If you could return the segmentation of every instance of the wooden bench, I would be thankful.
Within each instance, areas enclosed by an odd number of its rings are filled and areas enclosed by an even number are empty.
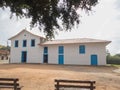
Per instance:
[[[80,90],[81,87],[81,90],[84,90],[85,89],[85,90],[94,90],[95,89],[95,81],[80,81],[80,80],[57,80],[57,79],[55,79],[55,90]],[[75,89],[76,87],[77,89]],[[66,89],[69,88],[69,89]],[[74,88],[74,89],[73,88]],[[79,89],[78,89],[79,88]]]
[[[0,78],[0,88],[13,88],[13,90],[21,90],[22,87],[19,86],[19,82],[18,84],[19,79],[15,78]]]

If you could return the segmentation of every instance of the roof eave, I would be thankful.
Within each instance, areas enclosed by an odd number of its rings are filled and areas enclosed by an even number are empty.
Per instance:
[[[103,42],[85,42],[81,43],[83,42],[79,43],[52,43],[48,44],[42,43],[38,44],[43,46],[46,45],[56,45],[65,44],[63,45],[68,44],[86,44],[90,43],[88,44],[97,43],[106,43],[107,46],[110,42],[111,44],[111,41],[107,41]]]

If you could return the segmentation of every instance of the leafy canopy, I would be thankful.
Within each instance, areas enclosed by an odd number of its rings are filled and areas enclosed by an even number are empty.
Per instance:
[[[0,50],[6,50],[10,51],[10,47],[8,46],[0,45]]]
[[[30,25],[32,27],[38,26],[40,30],[43,29],[45,34],[46,34],[46,37],[51,38],[53,38],[55,30],[61,30],[61,28],[65,30],[70,30],[75,24],[79,24],[79,16],[77,12],[77,9],[80,8],[84,10],[89,11],[91,10],[92,6],[95,6],[97,4],[98,0],[0,0],[0,7],[2,8],[9,7],[12,14],[14,14],[18,17],[22,18],[23,17],[30,18],[32,19]],[[57,22],[60,20],[61,20],[62,24],[60,25],[61,24]],[[61,26],[62,25],[62,28]]]

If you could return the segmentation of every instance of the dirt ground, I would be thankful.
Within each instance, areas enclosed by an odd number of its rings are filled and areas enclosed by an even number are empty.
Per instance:
[[[22,90],[54,90],[54,80],[57,79],[61,79],[84,80],[92,80],[96,81],[96,89],[94,90],[120,90],[120,74],[119,72],[117,73],[113,71],[117,69],[117,68],[109,66],[81,66],[63,65],[59,65],[35,64],[0,64],[0,78],[7,77],[19,78],[19,82],[21,86],[23,86]],[[0,90],[2,90],[1,88]]]

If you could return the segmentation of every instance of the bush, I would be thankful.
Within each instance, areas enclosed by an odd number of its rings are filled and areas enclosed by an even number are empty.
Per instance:
[[[112,56],[107,56],[107,64],[120,64],[120,56],[116,55]]]

